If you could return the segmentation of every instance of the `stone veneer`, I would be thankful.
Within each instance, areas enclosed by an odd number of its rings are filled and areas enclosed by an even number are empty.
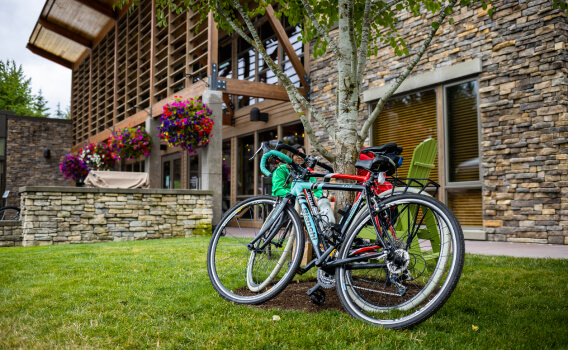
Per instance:
[[[0,221],[0,247],[5,247],[22,246],[22,226],[20,221]]]
[[[11,191],[8,204],[18,206],[20,202],[18,195],[18,189],[23,186],[63,186],[72,184],[69,180],[65,180],[59,171],[59,161],[61,156],[71,152],[72,135],[71,130],[72,125],[70,120],[66,120],[36,117],[18,116],[8,114],[7,146],[6,159],[7,168],[6,181],[6,189]],[[44,149],[50,149],[50,158],[44,158]]]
[[[451,27],[446,21],[411,76],[418,76],[424,72],[478,58],[482,63],[482,72],[478,75],[479,87],[479,106],[482,136],[481,147],[483,182],[483,221],[488,240],[505,241],[568,244],[568,24],[565,13],[552,9],[552,0],[519,1],[497,0],[494,4],[494,13],[491,18],[480,6],[466,7],[452,14],[455,22]],[[312,96],[317,108],[328,118],[332,118],[335,112],[336,65],[330,52],[316,60],[311,65]],[[383,47],[367,66],[364,89],[390,84],[404,69],[409,59],[397,57],[389,47]],[[422,43],[427,29],[424,24],[432,21],[432,16],[415,18],[403,13],[399,27],[412,52]],[[332,148],[329,138],[317,123],[314,128],[317,135],[327,148]],[[360,123],[368,114],[368,105],[361,106]]]
[[[87,243],[184,237],[211,233],[212,207],[212,191],[192,190],[130,189],[77,188],[69,187],[24,187],[20,189],[22,200],[22,209],[21,218],[22,222],[23,246],[48,245],[78,243]]]

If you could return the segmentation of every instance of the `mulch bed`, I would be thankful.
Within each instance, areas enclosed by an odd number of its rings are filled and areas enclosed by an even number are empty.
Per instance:
[[[316,305],[310,301],[310,297],[306,294],[308,290],[314,286],[317,282],[316,280],[306,281],[300,281],[294,280],[276,297],[260,305],[251,305],[251,307],[267,310],[277,309],[284,310],[296,310],[315,313],[327,310],[338,310],[344,312],[343,307],[337,295],[335,288],[327,289],[322,289],[325,293],[325,301],[323,305]]]

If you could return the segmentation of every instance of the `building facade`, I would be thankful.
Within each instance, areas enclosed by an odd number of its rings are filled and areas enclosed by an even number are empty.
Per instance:
[[[59,161],[62,156],[70,152],[71,148],[71,121],[38,117],[19,116],[9,111],[0,111],[0,194],[10,190],[8,197],[2,201],[2,205],[20,206],[19,188],[26,186],[60,186],[71,185],[70,181],[63,178],[59,169]]]
[[[568,36],[568,22],[565,14],[552,8],[552,1],[497,1],[493,3],[494,13],[490,18],[480,6],[464,8],[453,14],[454,24],[442,26],[429,49],[413,72],[387,104],[375,123],[369,142],[376,145],[388,142],[397,142],[405,147],[406,167],[402,167],[399,174],[405,177],[414,147],[425,138],[435,138],[438,142],[437,166],[430,175],[442,185],[438,197],[452,209],[459,219],[468,237],[502,241],[568,244],[568,73],[566,43]],[[407,65],[409,59],[396,56],[389,47],[384,47],[370,61],[366,75],[368,86],[364,92],[360,118],[362,124],[376,102]],[[330,107],[335,95],[335,71],[329,54],[311,64],[311,78],[315,82],[312,93],[320,111],[330,116],[335,112]],[[421,44],[423,37],[411,33],[425,33],[432,18],[402,16],[399,24],[402,36],[407,39],[411,52]],[[320,139],[331,147],[326,135],[320,131]]]
[[[568,132],[566,47],[568,23],[561,11],[552,9],[551,0],[519,1],[498,0],[493,3],[494,13],[491,17],[480,7],[467,7],[452,14],[455,24],[442,26],[420,63],[390,101],[375,123],[368,143],[376,145],[394,141],[405,147],[405,159],[410,160],[414,147],[425,138],[435,138],[438,143],[437,165],[430,176],[441,184],[438,198],[450,206],[460,220],[469,238],[521,242],[568,244],[568,165]],[[200,24],[194,13],[168,14],[168,27],[157,27],[153,0],[144,0],[132,11],[112,11],[112,0],[88,1],[47,0],[28,45],[31,50],[73,70],[72,95],[73,149],[77,151],[86,141],[103,142],[115,128],[144,124],[155,125],[164,104],[176,96],[198,98],[207,90],[222,91],[223,106],[221,147],[223,168],[222,205],[224,209],[242,199],[267,191],[271,183],[258,172],[258,160],[248,160],[263,141],[284,140],[290,144],[304,143],[303,130],[282,86],[245,41],[217,30],[212,18]],[[336,74],[331,53],[315,60],[309,58],[310,47],[297,41],[300,30],[268,12],[255,22],[268,53],[291,75],[320,111],[331,119],[334,113]],[[125,170],[145,170],[156,175],[152,187],[178,188],[200,188],[203,181],[204,154],[191,155],[181,154],[179,149],[162,148],[140,163],[122,165]],[[369,59],[360,114],[361,124],[390,83],[401,73],[409,59],[396,56],[388,46]],[[414,17],[402,14],[398,26],[412,53],[420,44],[432,16]],[[268,115],[268,121],[250,121],[253,107]],[[333,147],[324,131],[316,125],[316,136],[329,148]],[[402,167],[398,175],[404,176],[408,168]]]

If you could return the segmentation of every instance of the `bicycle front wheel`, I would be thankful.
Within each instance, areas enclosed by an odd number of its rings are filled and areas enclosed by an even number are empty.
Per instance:
[[[297,271],[303,254],[304,240],[303,230],[299,216],[290,204],[286,204],[281,212],[277,213],[273,210],[277,205],[277,198],[269,196],[257,196],[249,199],[235,205],[223,216],[211,239],[207,257],[207,265],[210,280],[218,293],[227,300],[242,304],[260,304],[276,296],[286,287]],[[266,221],[274,215],[278,216],[272,225],[263,230],[264,232],[255,243],[251,244],[254,238],[258,236]]]
[[[18,207],[8,206],[9,207],[4,207],[0,208],[0,220],[16,220],[16,221],[20,219],[20,210]]]
[[[404,194],[388,198],[380,202],[376,218],[379,229],[378,234],[372,224],[373,217],[368,213],[362,216],[347,235],[339,254],[339,259],[350,259],[355,262],[342,265],[335,270],[338,283],[337,291],[344,307],[353,316],[370,323],[388,328],[407,328],[422,322],[432,315],[447,301],[457,284],[460,277],[464,261],[464,243],[462,230],[456,218],[444,204],[428,196],[409,194]],[[396,247],[394,253],[389,255],[380,245],[377,234],[391,237]]]

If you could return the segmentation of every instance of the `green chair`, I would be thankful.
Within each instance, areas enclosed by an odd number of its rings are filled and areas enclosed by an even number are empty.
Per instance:
[[[427,139],[419,144],[414,150],[407,178],[419,178],[428,179],[431,171],[435,166],[434,162],[437,154],[437,143],[435,139]],[[433,252],[425,257],[428,260],[438,258],[440,251],[440,238],[438,234],[433,235],[426,229],[422,229],[418,231],[417,238],[430,240]],[[416,216],[415,208],[410,208],[401,214],[396,229],[398,239],[404,239],[408,233],[408,229],[407,225],[409,216]],[[372,226],[362,230],[358,236],[359,238],[375,240],[376,234]],[[426,213],[423,224],[426,227],[435,227],[435,219],[432,213]],[[420,244],[418,239],[414,239],[409,249],[409,254],[421,252]],[[413,266],[417,270],[423,270],[427,261],[416,261]],[[420,183],[425,184],[425,180]],[[413,186],[418,188],[418,185]]]

